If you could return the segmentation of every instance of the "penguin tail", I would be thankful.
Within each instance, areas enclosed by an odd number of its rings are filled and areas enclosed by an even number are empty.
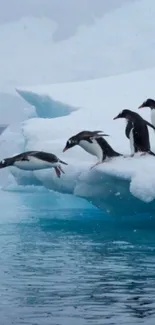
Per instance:
[[[115,151],[114,154],[115,157],[123,156],[124,155]]]
[[[155,153],[150,150],[148,153],[153,156],[155,156]]]
[[[69,164],[61,160],[59,160],[59,162],[65,165],[67,165]]]
[[[123,154],[116,152],[116,156],[123,156]]]

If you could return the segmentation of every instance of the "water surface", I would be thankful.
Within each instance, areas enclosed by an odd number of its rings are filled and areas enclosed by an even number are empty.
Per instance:
[[[154,325],[155,309],[155,220],[146,217],[142,221],[140,218],[123,221],[108,219],[101,212],[97,211],[75,209],[55,210],[50,202],[50,194],[45,192],[31,193],[19,193],[0,191],[0,198],[1,215],[0,222],[0,310],[1,324],[6,325],[14,324],[37,325],[82,325],[143,324]]]

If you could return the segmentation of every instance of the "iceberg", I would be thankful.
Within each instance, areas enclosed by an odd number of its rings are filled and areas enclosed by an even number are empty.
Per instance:
[[[61,194],[79,198],[79,207],[82,199],[87,202],[113,216],[122,216],[143,213],[153,213],[155,210],[155,158],[149,155],[143,156],[136,155],[134,158],[128,158],[118,157],[102,164],[91,170],[90,168],[96,161],[96,157],[90,155],[81,148],[77,146],[64,153],[62,151],[69,137],[83,130],[101,130],[110,135],[108,139],[109,143],[118,151],[125,154],[130,154],[130,149],[129,142],[125,135],[125,125],[124,121],[113,121],[113,117],[124,108],[128,108],[137,111],[146,119],[150,120],[150,113],[149,109],[138,111],[139,103],[148,97],[154,98],[154,89],[155,69],[150,69],[133,73],[88,81],[41,86],[34,87],[23,89],[19,89],[18,93],[30,104],[32,98],[32,105],[41,109],[36,109],[37,117],[27,120],[22,123],[22,133],[25,140],[25,150],[42,150],[52,152],[68,162],[68,166],[64,166],[65,174],[60,179],[56,178],[54,171],[50,170],[35,171],[30,173],[16,170],[16,172],[11,169],[11,172],[17,180],[23,183],[38,185],[42,185],[48,189]],[[155,150],[155,135],[153,130],[149,128],[150,139],[151,143],[151,149]],[[46,105],[45,96],[50,102],[52,107],[49,119],[49,107],[47,104],[47,114],[48,118],[42,118],[42,114],[46,116]],[[66,115],[61,108],[66,106],[71,108]]]

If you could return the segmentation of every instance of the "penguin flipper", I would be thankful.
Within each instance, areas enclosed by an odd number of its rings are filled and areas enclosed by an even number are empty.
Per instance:
[[[129,140],[130,137],[129,137],[131,129],[133,128],[133,123],[130,121],[128,121],[125,131],[126,136]]]
[[[105,132],[101,131],[84,131],[83,134],[83,139],[93,138],[98,137],[100,137],[106,135],[104,136],[109,136],[103,133]]]
[[[92,133],[92,137],[99,137],[104,136],[108,136],[110,135],[106,134],[102,131],[93,131]]]
[[[151,127],[151,128],[155,130],[155,126],[154,126],[150,123],[148,121],[144,120],[146,124],[147,125]]]
[[[28,157],[23,155],[24,156],[19,155],[19,157],[16,157],[16,161],[29,161],[29,158]]]
[[[103,134],[96,134],[92,136],[88,139],[87,140],[88,142],[93,143],[92,139],[93,140],[94,139],[98,139],[102,137],[103,136],[110,136],[107,134],[101,133]]]
[[[24,161],[29,161],[28,157],[23,157],[19,160]]]
[[[92,136],[91,139],[95,139],[99,138],[103,136],[110,136],[108,134],[100,133],[102,134],[97,134]]]
[[[95,135],[96,133],[96,135],[100,133],[103,133],[103,131],[99,130],[101,131],[98,130],[96,131],[91,131],[93,132],[91,133]]]

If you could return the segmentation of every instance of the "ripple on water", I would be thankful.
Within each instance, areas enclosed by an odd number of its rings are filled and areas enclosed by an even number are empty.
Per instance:
[[[0,200],[1,205],[0,248],[0,308],[1,324],[8,325],[12,324],[43,325],[86,325],[139,324],[154,325],[155,311],[155,240],[154,233],[155,227],[140,227],[135,230],[135,225],[126,225],[112,220],[108,222],[102,213],[97,211],[65,210],[56,211],[52,209],[53,202],[43,205],[43,198],[39,202],[39,196],[48,194],[37,194],[37,199],[30,193],[23,194],[2,192]]]

